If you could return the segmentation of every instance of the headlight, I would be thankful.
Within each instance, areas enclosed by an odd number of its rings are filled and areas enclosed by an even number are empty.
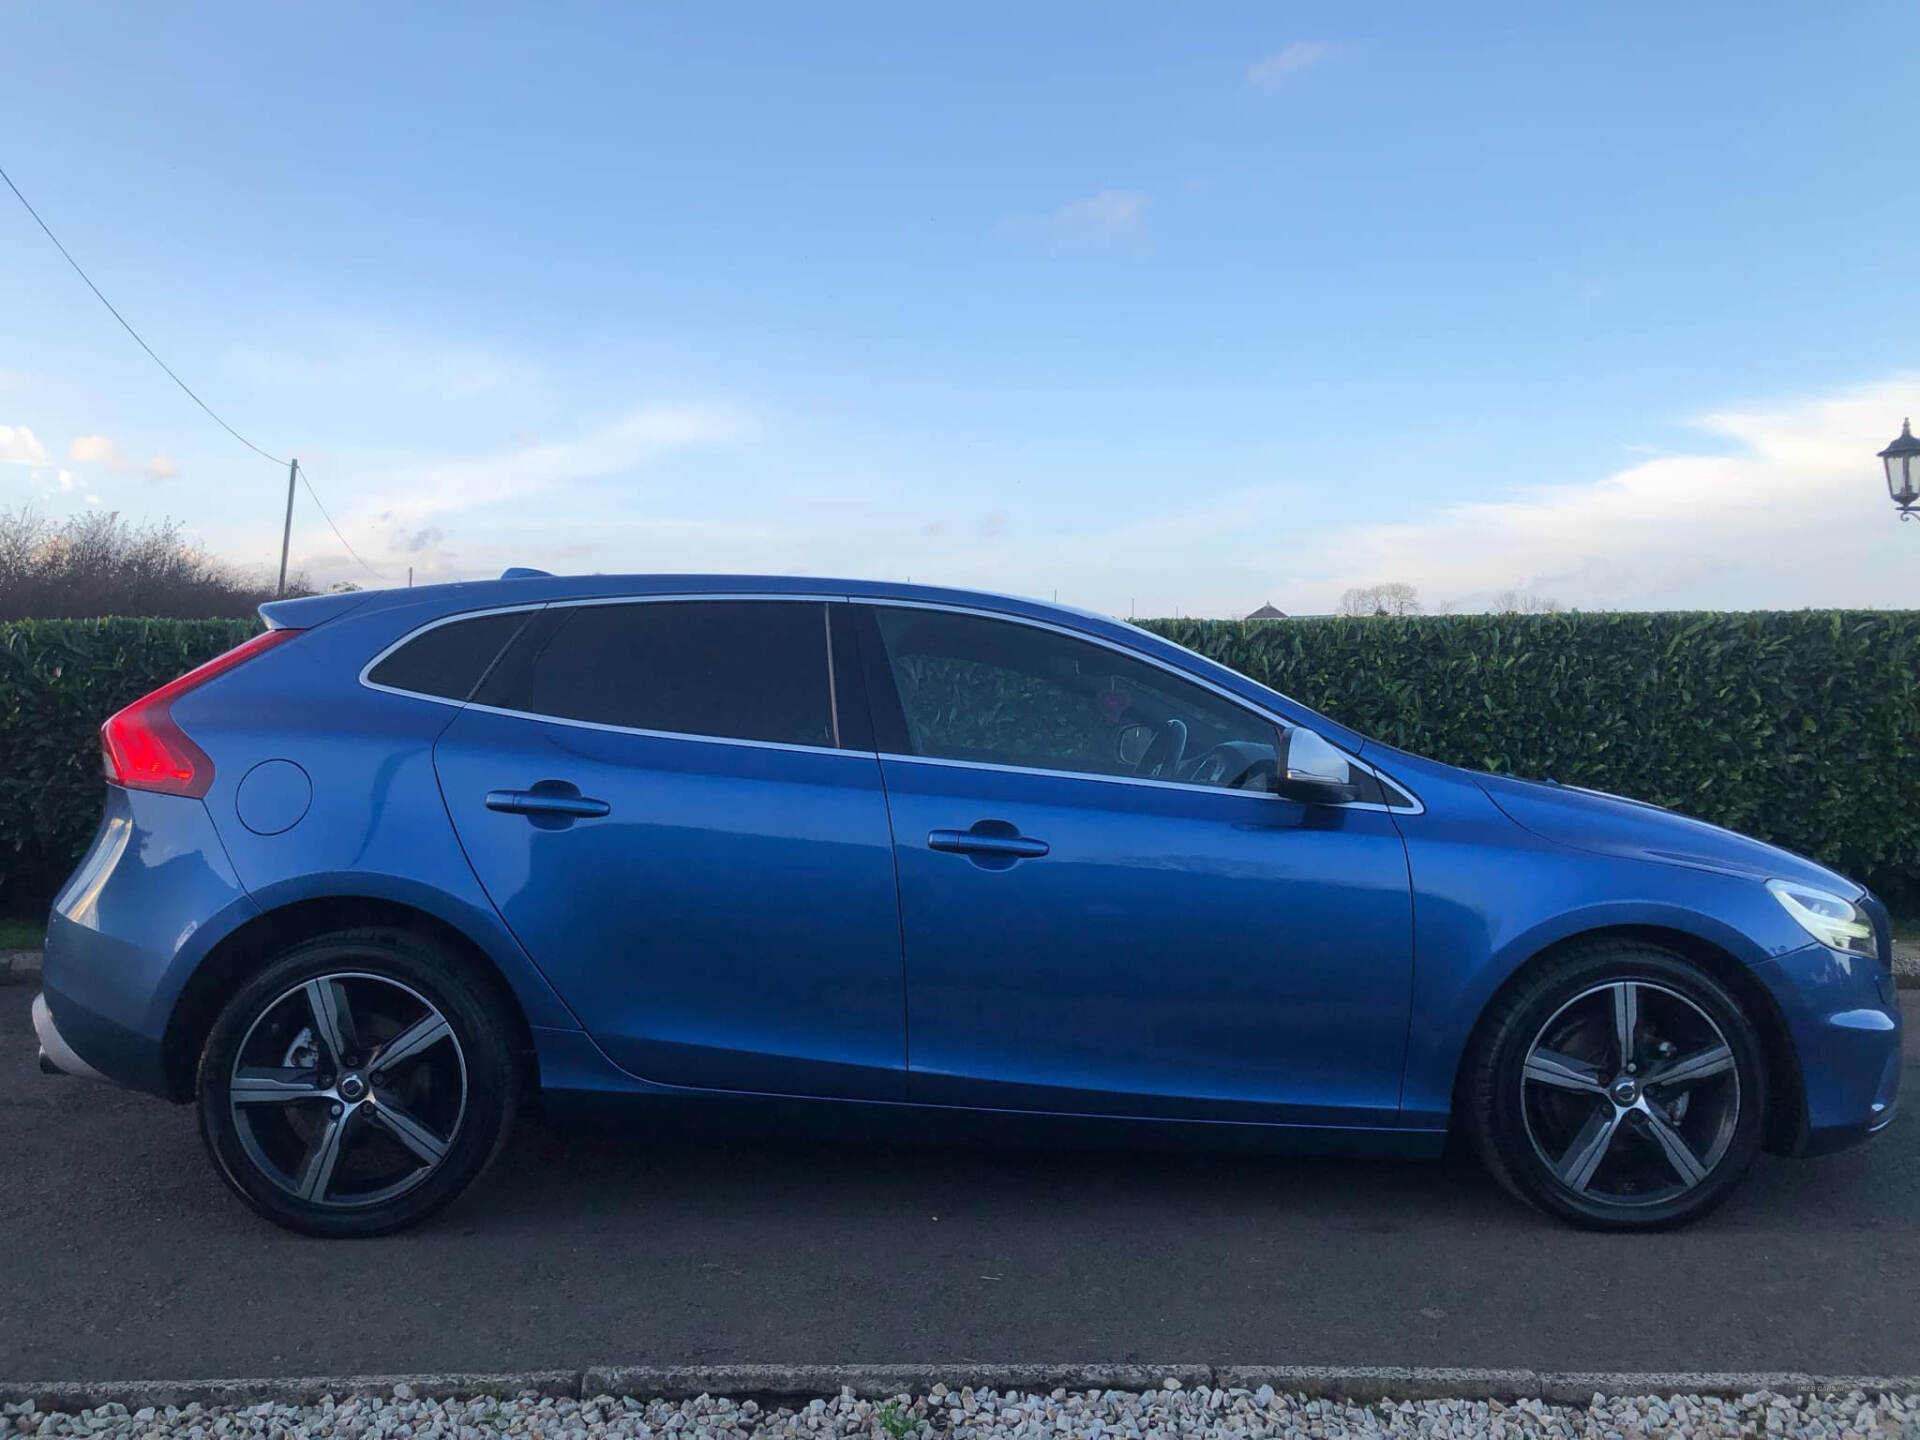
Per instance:
[[[1801,927],[1822,944],[1839,951],[1872,957],[1877,954],[1873,928],[1865,913],[1855,904],[1839,895],[1797,882],[1775,879],[1767,882],[1768,889]]]

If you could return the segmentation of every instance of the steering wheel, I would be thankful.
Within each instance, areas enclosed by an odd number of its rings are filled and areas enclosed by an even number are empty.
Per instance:
[[[1136,774],[1145,777],[1173,777],[1185,755],[1188,733],[1186,725],[1177,718],[1169,718],[1158,730],[1135,766]]]

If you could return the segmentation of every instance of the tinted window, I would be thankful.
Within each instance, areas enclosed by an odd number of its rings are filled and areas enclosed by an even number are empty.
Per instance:
[[[532,611],[487,615],[445,623],[424,631],[377,664],[367,676],[371,683],[417,693],[465,701],[505,645],[527,622]]]
[[[1200,686],[1114,650],[1033,626],[950,612],[880,608],[877,625],[898,699],[909,753],[922,756],[1085,773],[1264,788],[1273,770],[1276,731],[1270,722]]]
[[[824,604],[804,601],[672,601],[550,608],[477,697],[482,703],[564,718],[638,729],[815,746],[834,744]]]

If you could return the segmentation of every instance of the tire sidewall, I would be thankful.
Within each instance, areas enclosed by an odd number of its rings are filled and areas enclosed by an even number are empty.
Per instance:
[[[400,932],[356,931],[323,936],[294,945],[250,976],[217,1017],[200,1058],[197,1089],[202,1137],[224,1181],[258,1213],[287,1228],[314,1235],[345,1237],[384,1234],[416,1223],[461,1195],[495,1157],[514,1111],[515,1091],[511,1041],[497,1005],[461,974],[459,962],[438,946]],[[438,1009],[455,1033],[465,1060],[467,1093],[459,1128],[440,1167],[417,1186],[390,1201],[360,1209],[326,1207],[297,1199],[262,1174],[243,1146],[229,1106],[229,1079],[239,1047],[264,1009],[307,980],[347,970],[394,980],[420,993]]]
[[[1718,981],[1679,957],[1654,947],[1626,946],[1574,956],[1544,974],[1525,990],[1493,1039],[1487,1137],[1513,1184],[1534,1204],[1585,1227],[1609,1230],[1657,1230],[1687,1223],[1717,1207],[1738,1184],[1761,1149],[1769,1098],[1767,1073],[1760,1038],[1733,996]],[[1585,1200],[1573,1194],[1552,1175],[1530,1139],[1522,1108],[1522,1071],[1533,1040],[1559,1008],[1593,987],[1623,980],[1635,980],[1674,991],[1701,1008],[1719,1028],[1735,1058],[1740,1107],[1733,1137],[1713,1172],[1697,1186],[1661,1204],[1629,1207]]]

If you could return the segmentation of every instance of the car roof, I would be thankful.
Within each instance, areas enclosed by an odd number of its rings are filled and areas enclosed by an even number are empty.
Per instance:
[[[606,597],[658,595],[774,595],[839,596],[966,608],[1051,623],[1149,654],[1315,728],[1356,750],[1364,746],[1364,736],[1198,653],[1130,623],[1085,609],[994,592],[896,582],[826,577],[727,574],[598,574],[569,576],[519,571],[498,579],[308,597],[262,604],[260,613],[272,626],[312,626],[348,614],[403,607],[421,623],[463,612]]]
[[[439,613],[587,598],[663,594],[797,594],[879,598],[947,604],[1038,616],[1049,614],[1108,625],[1125,623],[1093,611],[1001,593],[895,582],[812,576],[678,573],[556,575],[515,567],[501,578],[402,588],[349,592],[270,602],[259,607],[271,626],[307,623],[354,608],[432,607]]]

